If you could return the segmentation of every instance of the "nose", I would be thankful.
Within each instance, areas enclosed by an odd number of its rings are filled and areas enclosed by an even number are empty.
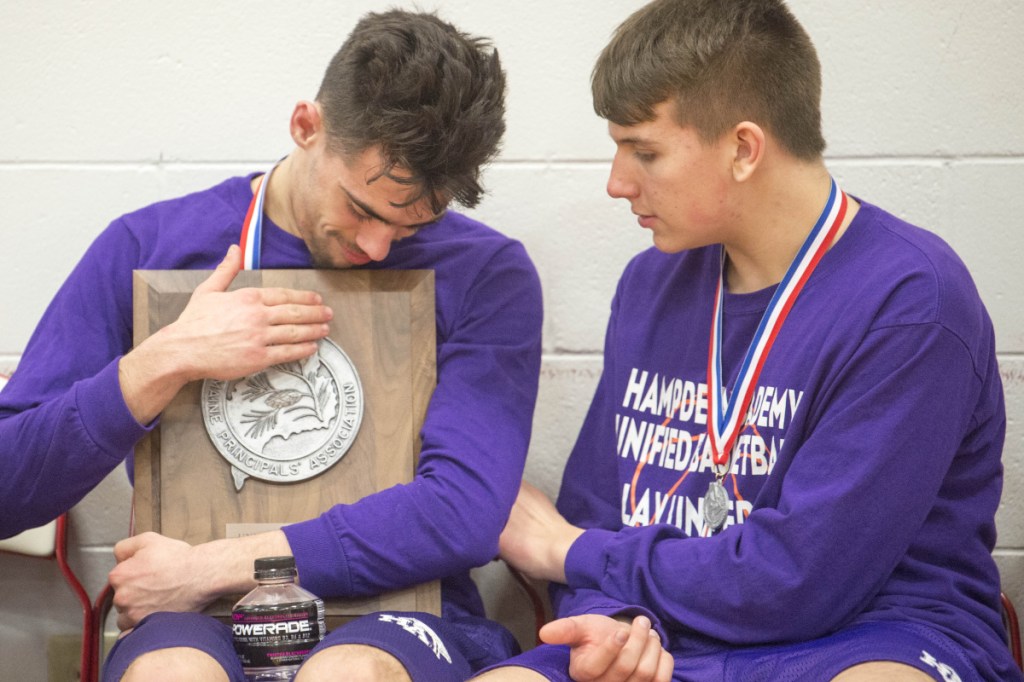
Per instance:
[[[362,226],[356,236],[356,243],[362,251],[374,261],[383,260],[388,255],[392,242],[396,240],[398,229],[378,220],[373,220]]]
[[[613,198],[617,198],[632,199],[636,197],[638,192],[637,184],[631,178],[627,170],[625,161],[621,159],[618,153],[613,160],[606,188],[607,193]]]

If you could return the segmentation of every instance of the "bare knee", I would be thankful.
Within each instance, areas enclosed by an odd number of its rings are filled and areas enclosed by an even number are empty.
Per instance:
[[[412,682],[403,665],[394,656],[380,649],[365,645],[345,644],[325,648],[304,661],[294,682],[323,682],[340,679],[339,671],[344,671],[344,680],[354,682],[372,682],[379,681]]]
[[[135,659],[129,666],[121,679],[122,682],[176,682],[182,680],[193,680],[197,682],[228,682],[228,675],[211,655],[196,649],[184,647],[176,647],[149,652]]]
[[[889,661],[873,661],[856,665],[847,669],[834,678],[831,682],[932,682],[933,678],[921,670],[905,664]]]

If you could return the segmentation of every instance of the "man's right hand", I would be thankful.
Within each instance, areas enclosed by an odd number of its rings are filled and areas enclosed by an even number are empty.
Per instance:
[[[531,578],[566,583],[565,558],[572,544],[583,533],[583,529],[569,524],[543,492],[524,480],[507,522],[499,538],[499,552],[501,557],[515,568]]]
[[[243,266],[241,250],[234,244],[213,273],[196,288],[185,309],[177,320],[158,331],[121,359],[119,366],[119,379],[126,404],[139,423],[147,424],[157,417],[187,382],[208,378],[226,380],[241,378],[275,365],[307,358],[317,351],[317,342],[328,335],[328,323],[334,315],[317,292],[278,288],[247,288],[229,292],[228,288]]]
[[[674,668],[673,657],[662,647],[660,637],[646,616],[636,616],[629,624],[603,615],[588,614],[555,620],[544,626],[538,634],[545,643],[568,645],[570,649],[569,677],[579,682],[669,682]]]

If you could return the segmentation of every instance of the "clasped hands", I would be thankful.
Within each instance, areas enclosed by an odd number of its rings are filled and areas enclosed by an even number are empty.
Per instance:
[[[638,616],[627,621],[602,615],[586,614],[559,619],[545,625],[539,632],[540,639],[549,644],[564,644],[570,647],[570,677],[579,682],[599,682],[656,680],[662,682],[670,681],[674,665],[672,657],[662,646],[660,637],[646,616]],[[531,484],[523,482],[508,522],[499,540],[500,556],[514,567],[532,578],[566,583],[565,562],[569,549],[584,531],[568,523],[546,496]]]

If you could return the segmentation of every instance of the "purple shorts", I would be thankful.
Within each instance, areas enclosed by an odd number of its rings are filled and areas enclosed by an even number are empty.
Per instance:
[[[927,627],[911,623],[874,621],[856,624],[826,637],[803,643],[731,649],[705,654],[677,654],[673,682],[818,682],[831,679],[844,670],[858,664],[873,661],[894,661],[912,666],[930,675],[939,682],[983,682],[960,647],[943,635]],[[554,682],[568,682],[569,648],[544,645],[510,660],[507,664],[530,668]]]
[[[398,658],[415,682],[453,682],[465,680],[478,671],[518,653],[520,648],[511,633],[492,621],[470,616],[442,618],[429,614],[405,612],[386,612],[361,617],[331,631],[309,656],[329,647],[341,644],[366,644],[383,650]],[[189,647],[205,652],[216,660],[225,670],[231,682],[244,682],[242,668],[234,649],[230,627],[211,617],[192,613],[156,613],[142,620],[130,634],[119,640],[111,650],[102,669],[102,682],[117,682],[136,658],[151,651],[175,647]]]

